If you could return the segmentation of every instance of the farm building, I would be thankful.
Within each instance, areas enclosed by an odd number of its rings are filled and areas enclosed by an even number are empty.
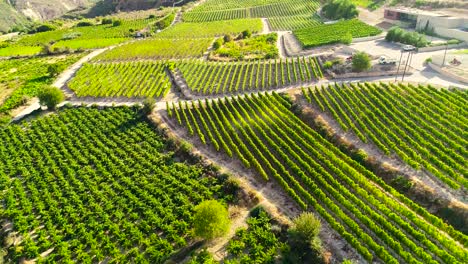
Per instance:
[[[444,37],[460,39],[468,43],[468,18],[462,17],[458,17],[445,14],[425,11],[416,9],[404,8],[387,8],[384,13],[384,17],[387,22],[403,26],[415,28],[416,30],[425,29],[433,30],[437,34]]]

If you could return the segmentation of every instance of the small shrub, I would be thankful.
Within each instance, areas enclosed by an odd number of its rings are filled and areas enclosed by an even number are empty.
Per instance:
[[[424,62],[426,63],[424,64],[428,64],[432,62],[432,57],[427,57],[429,58],[426,58]]]
[[[41,90],[38,95],[40,105],[45,106],[50,110],[54,110],[58,104],[64,100],[65,98],[63,92],[59,89],[55,87],[49,86],[43,86]]]
[[[147,97],[143,102],[142,112],[144,115],[148,115],[151,114],[155,107],[155,103],[156,103],[155,99],[151,97]]]
[[[61,71],[62,70],[60,66],[57,64],[50,64],[47,69],[47,73],[48,73],[50,77],[54,77],[58,75]]]
[[[212,46],[214,50],[217,50],[222,47],[223,43],[223,39],[222,38],[218,38],[213,44],[213,46]]]
[[[94,24],[92,22],[88,21],[81,21],[77,23],[76,26],[77,27],[84,27],[93,26]]]
[[[119,26],[123,25],[122,24],[122,21],[120,20],[114,20],[112,24],[114,27]]]
[[[62,40],[69,40],[77,38],[81,36],[83,34],[80,32],[70,32],[72,33],[67,33],[62,36]]]
[[[113,24],[113,20],[110,18],[103,18],[101,22],[102,25],[111,24]]]
[[[32,34],[33,33],[35,33],[51,31],[56,29],[56,27],[52,25],[48,24],[43,24],[38,26],[33,30]]]
[[[250,30],[246,30],[242,32],[242,38],[247,39],[245,38],[250,38],[252,34]]]
[[[323,64],[323,68],[325,69],[329,69],[332,68],[333,64],[333,62],[331,61],[327,61]]]
[[[232,40],[232,36],[228,34],[227,33],[224,37],[224,41],[225,43],[233,41]]]
[[[150,15],[149,15],[148,19],[153,19],[157,17],[153,14],[152,14]]]

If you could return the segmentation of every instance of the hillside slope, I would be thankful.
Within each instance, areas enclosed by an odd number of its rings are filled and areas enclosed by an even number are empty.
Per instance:
[[[24,25],[28,23],[28,21],[24,15],[19,12],[11,5],[10,6],[9,0],[0,0],[0,32],[6,32],[12,27],[16,25]]]

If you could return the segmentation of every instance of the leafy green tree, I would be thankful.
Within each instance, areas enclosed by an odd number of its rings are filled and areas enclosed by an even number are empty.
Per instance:
[[[46,86],[42,87],[42,88],[38,95],[40,105],[44,106],[45,105],[48,109],[53,110],[55,109],[57,105],[65,99],[63,92],[59,89],[58,88],[46,85]]]
[[[114,27],[122,25],[122,21],[120,20],[114,20],[112,24]]]
[[[291,250],[286,258],[298,263],[317,263],[322,262],[321,255],[321,241],[318,235],[321,228],[321,224],[318,218],[316,218],[314,214],[309,212],[304,212],[293,220],[293,225],[289,228],[288,232],[290,248]]]
[[[58,75],[61,71],[62,70],[60,66],[57,64],[50,64],[47,69],[47,73],[48,73],[50,77],[54,77]]]
[[[358,71],[359,72],[370,69],[371,67],[371,62],[370,58],[368,54],[364,52],[359,52],[355,54],[354,53],[352,60],[352,67],[354,71]]]
[[[195,211],[193,224],[194,228],[194,232],[196,236],[206,239],[211,239],[215,238],[220,237],[226,234],[229,229],[230,225],[229,214],[226,208],[219,202],[215,200],[208,200],[201,203],[195,207],[194,211]]]
[[[243,31],[242,34],[242,38],[247,39],[245,38],[250,38],[252,34],[250,30],[246,29],[248,30]]]
[[[154,110],[156,101],[155,100],[154,98],[150,97],[148,98],[146,98],[143,102],[143,106],[142,110],[143,114],[148,115]]]
[[[342,19],[349,19],[357,17],[359,13],[355,4],[350,0],[331,0],[323,6],[322,11],[322,13],[326,18],[335,20]]]

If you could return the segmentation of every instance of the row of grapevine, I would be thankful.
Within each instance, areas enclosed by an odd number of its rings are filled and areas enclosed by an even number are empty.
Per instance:
[[[77,96],[112,97],[162,97],[168,93],[171,87],[170,79],[166,73],[166,62],[160,61],[158,62],[139,62],[117,63],[90,63],[84,64],[82,68],[78,71],[75,77],[68,83],[68,87],[75,92]]]
[[[318,1],[305,1],[307,0],[293,1],[289,0],[287,1],[264,1],[260,3],[252,2],[245,2],[240,4],[227,2],[228,3],[221,3],[209,1],[184,14],[183,20],[187,22],[200,22],[246,18],[267,18],[271,21],[272,30],[293,30],[310,26],[316,25],[320,23],[318,17],[313,18],[312,16],[316,11],[320,4]]]
[[[134,34],[129,30],[136,31],[140,30],[160,19],[158,18],[145,18],[147,19],[127,20],[123,20],[121,25],[117,26],[109,25],[99,25],[83,27],[77,27],[61,29],[45,32],[38,33],[21,37],[17,40],[16,44],[25,46],[46,44],[52,42],[56,42],[60,40],[66,40],[73,36],[73,38],[87,40],[93,39],[114,38],[127,38]]]
[[[423,86],[416,87],[412,85],[378,84],[362,83],[357,85],[353,84],[338,86],[333,86],[311,89],[305,92],[309,101],[319,104],[322,111],[329,111],[345,131],[351,128],[362,141],[367,142],[368,138],[386,154],[396,153],[403,160],[416,169],[423,167],[452,188],[468,187],[466,161],[468,157],[467,124],[468,118],[459,112],[465,110],[454,105],[458,103],[463,103],[463,96],[451,98],[452,105],[440,105],[436,96],[444,93],[439,91],[435,91]]]
[[[206,38],[202,39],[168,39],[152,38],[128,43],[109,50],[99,55],[92,60],[95,61],[120,61],[146,59],[159,59],[182,58],[201,57],[205,51],[206,52],[213,41],[213,39]]]
[[[303,82],[309,82],[323,77],[317,58],[313,57],[296,57],[276,60],[252,61],[232,63],[210,62],[205,62],[193,60],[184,60],[177,63],[178,70],[180,70],[192,92],[202,94],[210,94],[233,93],[244,91],[262,89],[264,90],[274,88],[282,87]]]
[[[248,30],[253,33],[262,32],[263,25],[260,19],[233,19],[235,20],[220,21],[216,21],[197,23],[188,23],[190,22],[179,23],[157,34],[159,38],[207,38],[211,37],[222,36],[226,34],[230,34],[235,35],[239,34],[246,30]]]
[[[270,27],[273,31],[295,30],[299,29],[322,25],[320,19],[317,15],[312,16],[309,14],[304,15],[293,16],[279,17],[272,17],[268,18],[268,20]]]
[[[241,97],[201,101],[185,104],[185,109],[192,108],[192,112],[201,113],[190,121],[181,122],[183,126],[192,127],[200,120],[213,120],[210,127],[203,127],[199,133],[205,135],[210,132],[221,137],[214,137],[215,141],[223,140],[231,143],[227,146],[232,149],[239,146],[240,158],[255,156],[246,160],[260,175],[272,176],[301,207],[316,211],[328,225],[338,233],[368,261],[379,259],[385,263],[465,263],[468,259],[468,237],[454,229],[409,200],[384,183],[383,181],[347,156],[294,115],[289,109],[291,105],[278,95],[274,94],[254,94]],[[169,116],[174,117],[182,110],[174,105],[168,111]],[[211,144],[211,140],[205,140],[206,144]],[[222,135],[215,131],[225,131]],[[197,107],[202,110],[194,111]],[[254,167],[252,162],[258,163]]]
[[[357,19],[353,19],[349,20],[344,20],[333,24],[323,25],[319,25],[311,27],[299,29],[294,31],[293,32],[304,48],[308,48],[322,45],[338,43],[343,41],[347,34],[349,34],[354,38],[373,36],[380,34],[382,30],[367,24]]]
[[[63,110],[57,115],[41,118],[23,126],[13,125],[0,129],[0,185],[3,204],[0,214],[1,221],[11,221],[13,236],[22,238],[12,246],[4,247],[6,253],[3,257],[8,264],[35,259],[41,263],[95,263],[105,261],[121,263],[162,263],[191,239],[189,232],[191,225],[193,207],[201,201],[215,197],[225,198],[221,191],[222,179],[203,175],[209,175],[201,166],[176,162],[164,138],[153,129],[133,108],[114,108],[101,111],[93,108],[75,108]]]

